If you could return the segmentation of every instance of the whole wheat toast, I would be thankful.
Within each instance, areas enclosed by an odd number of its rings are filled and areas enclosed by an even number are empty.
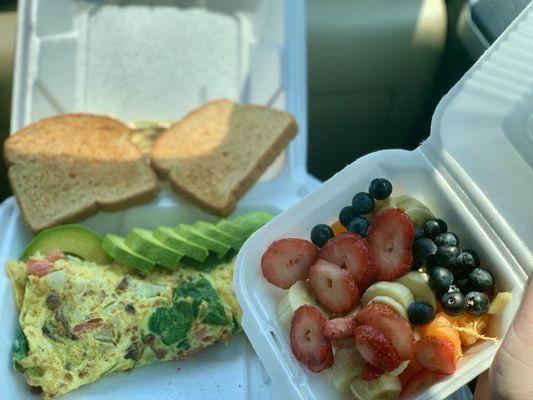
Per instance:
[[[9,137],[4,144],[4,157],[8,168],[8,178],[28,227],[34,232],[57,224],[79,220],[94,214],[99,210],[113,211],[125,208],[154,198],[158,191],[158,180],[139,149],[130,139],[130,129],[122,123],[109,117],[87,114],[65,114],[44,119],[29,125]]]
[[[210,102],[191,112],[159,136],[154,143],[151,154],[152,164],[159,176],[169,180],[174,191],[206,211],[222,216],[226,216],[233,211],[239,198],[247,191],[296,134],[297,125],[291,114],[264,106],[252,105],[240,105],[225,99]]]

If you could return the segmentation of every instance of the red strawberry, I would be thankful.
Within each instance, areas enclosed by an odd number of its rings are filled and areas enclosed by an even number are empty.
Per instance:
[[[373,221],[368,231],[367,236],[369,246],[376,268],[376,281],[393,281],[399,278],[408,272],[412,266],[413,260],[412,248],[415,234],[413,223],[409,217],[403,210],[390,208],[383,211],[378,214]]]
[[[346,317],[344,318],[337,318],[326,321],[324,328],[324,334],[328,339],[335,340],[346,339],[354,336],[354,330],[356,326],[356,322],[354,317]]]
[[[408,360],[413,357],[415,349],[415,339],[410,324],[403,318],[397,315],[395,311],[390,307],[384,304],[377,303],[373,303],[363,308],[357,315],[356,320],[358,324],[369,325],[383,333],[391,342],[397,351],[399,356],[400,360]]]
[[[384,303],[375,302],[369,304],[363,308],[357,313],[356,318],[357,320],[361,320],[366,319],[369,315],[373,314],[378,313],[386,315],[397,315],[396,311],[391,307]]]
[[[361,374],[361,380],[366,381],[376,379],[383,375],[384,371],[368,363],[365,363]]]
[[[351,274],[337,265],[322,259],[318,259],[311,267],[309,271],[309,283],[313,293],[318,301],[331,312],[337,314],[344,314],[352,310],[359,302],[360,296],[358,288]]]
[[[450,341],[442,337],[432,336],[426,336],[416,343],[415,358],[424,368],[442,374],[452,374],[456,368],[455,361],[454,344]]]
[[[324,313],[315,307],[307,305],[302,305],[295,312],[292,320],[290,334],[290,342],[293,354],[301,363],[305,365],[313,372],[320,372],[330,367],[333,363],[333,354],[331,342],[323,335],[323,331],[324,325],[327,319]]]
[[[403,387],[407,381],[413,376],[420,372],[423,368],[414,357],[409,363],[407,367],[398,377]]]
[[[398,367],[400,360],[397,352],[388,338],[379,331],[372,327],[367,325],[360,325],[355,330],[355,344],[357,349],[365,361],[370,364],[377,367],[382,368],[387,371],[391,371]]]
[[[437,373],[429,370],[423,369],[418,373],[413,376],[407,381],[403,387],[400,395],[400,399],[404,400],[417,398],[415,395],[434,384],[445,377],[446,375]]]
[[[361,292],[363,291],[371,284],[375,281],[375,267],[372,261],[372,258],[365,240],[360,236],[354,233],[344,233],[329,240],[321,249],[318,257],[340,266],[350,272],[354,278]]]
[[[281,288],[286,289],[290,288],[296,281],[307,280],[309,268],[315,261],[318,254],[318,248],[311,242],[306,240],[293,238],[288,238],[275,241],[266,250],[261,259],[261,265],[263,276],[272,284]]]

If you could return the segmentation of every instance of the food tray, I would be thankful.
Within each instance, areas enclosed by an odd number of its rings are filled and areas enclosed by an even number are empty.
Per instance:
[[[90,112],[112,115],[126,122],[137,120],[178,120],[190,110],[211,99],[226,97],[240,102],[266,104],[292,112],[298,122],[299,133],[282,155],[238,204],[235,215],[254,210],[265,210],[277,214],[317,187],[318,182],[306,172],[307,111],[304,0],[231,0],[222,2],[214,0],[143,0],[121,1],[87,0],[20,0],[18,10],[18,28],[11,128],[13,132],[29,123],[53,114],[69,112]],[[270,379],[244,335],[240,334],[231,339],[229,346],[216,345],[188,361],[156,364],[126,373],[116,373],[62,397],[66,399],[275,399]],[[83,222],[98,232],[124,234],[134,226],[152,228],[200,219],[215,219],[173,195],[166,184],[157,199],[150,203],[118,213],[101,213]],[[3,267],[0,273],[0,322],[4,328],[0,334],[0,380],[4,383],[1,398],[17,399],[38,398],[31,395],[23,377],[12,370],[10,359],[11,346],[17,327],[17,317],[10,283]],[[0,207],[0,265],[19,256],[32,236],[23,223],[15,198],[9,198]]]
[[[488,335],[503,338],[517,311],[525,288],[533,273],[533,225],[529,224],[533,182],[532,155],[525,151],[533,146],[533,80],[530,72],[533,52],[533,5],[530,5],[504,34],[440,103],[433,118],[430,138],[414,151],[387,150],[368,155],[358,160],[326,182],[317,190],[278,216],[249,239],[239,253],[235,275],[236,293],[244,312],[242,325],[253,346],[272,378],[274,384],[287,399],[349,399],[352,395],[344,395],[335,390],[325,374],[312,374],[293,357],[286,332],[279,325],[276,314],[276,306],[284,291],[268,284],[261,274],[260,259],[267,246],[274,240],[284,237],[308,238],[311,228],[319,222],[330,223],[336,220],[340,209],[349,202],[356,192],[366,190],[374,177],[387,177],[394,185],[394,195],[410,194],[424,202],[438,217],[443,218],[460,237],[464,248],[475,248],[485,266],[495,273],[496,291],[511,291],[513,296],[502,316],[491,320]],[[488,342],[478,343],[467,351],[454,374],[425,391],[417,399],[442,399],[457,390],[489,367],[501,341],[495,344]]]

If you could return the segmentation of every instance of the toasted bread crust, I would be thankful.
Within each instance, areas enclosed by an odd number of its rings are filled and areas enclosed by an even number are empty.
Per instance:
[[[212,101],[191,112],[156,139],[151,153],[153,166],[160,177],[169,180],[174,191],[178,194],[206,211],[221,216],[226,216],[234,210],[238,201],[281,152],[297,132],[297,125],[290,114],[263,106],[249,105],[242,106],[224,99]],[[240,153],[246,151],[246,157]]]
[[[159,188],[157,178],[140,151],[129,139],[130,129],[120,122],[109,117],[87,114],[67,114],[47,118],[27,126],[7,139],[4,145],[4,157],[9,168],[8,175],[10,185],[16,197],[24,219],[31,231],[37,232],[45,228],[62,223],[71,222],[86,218],[101,210],[110,211],[118,210],[153,199],[157,195]]]

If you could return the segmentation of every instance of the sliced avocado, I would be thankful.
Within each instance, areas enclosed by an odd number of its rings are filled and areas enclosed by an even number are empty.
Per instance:
[[[233,249],[238,250],[243,245],[244,240],[227,233],[221,230],[214,225],[210,223],[203,221],[196,221],[192,226],[203,234],[213,239],[224,243],[232,247]]]
[[[58,249],[64,253],[74,255],[88,261],[91,261],[102,265],[109,264],[111,260],[102,247],[102,239],[98,234],[87,228],[78,224],[67,224],[46,229],[40,232],[29,244],[21,257],[21,261],[25,261],[31,256],[38,252],[45,254],[54,249]]]
[[[176,232],[190,241],[208,249],[218,254],[219,257],[224,257],[232,247],[224,243],[217,240],[211,238],[203,234],[199,231],[190,225],[180,224],[175,229]]]
[[[253,233],[272,219],[272,215],[266,212],[262,211],[255,211],[238,217],[229,221],[238,226],[241,229],[246,232],[246,238],[250,236]]]
[[[152,232],[148,230],[139,228],[135,228],[127,235],[125,242],[128,247],[148,259],[169,269],[173,270],[177,269],[178,261],[185,255],[165,245],[156,239],[154,237]]]
[[[111,234],[107,234],[102,242],[103,248],[107,254],[120,263],[132,267],[145,271],[149,270],[155,266],[155,262],[152,261],[135,252],[126,245],[124,238]]]
[[[154,238],[155,238],[164,244],[187,256],[198,261],[204,261],[207,257],[209,253],[207,248],[194,243],[188,240],[169,227],[159,227],[153,234]]]
[[[245,239],[247,237],[246,230],[245,230],[241,228],[236,224],[229,220],[225,219],[221,219],[221,220],[217,222],[216,227],[224,232],[239,238]]]

